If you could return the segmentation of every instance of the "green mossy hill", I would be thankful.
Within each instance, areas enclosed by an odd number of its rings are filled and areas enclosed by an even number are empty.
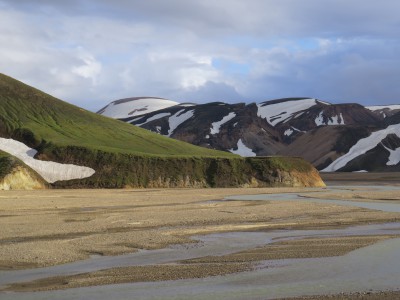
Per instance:
[[[19,189],[44,189],[49,187],[45,180],[38,174],[33,170],[17,158],[2,151],[0,151],[0,190]]]
[[[73,188],[86,187],[112,188],[135,187],[226,187],[249,186],[320,186],[322,182],[316,170],[303,160],[294,158],[243,158],[226,152],[211,150],[168,138],[114,119],[95,114],[57,99],[5,75],[0,74],[0,136],[16,139],[37,150],[37,159],[69,163],[90,167],[97,171],[90,178],[57,182],[52,186]],[[4,161],[4,174],[13,169]]]
[[[189,156],[234,157],[228,153],[194,146],[190,144],[170,139],[123,122],[102,116],[64,102],[27,85],[3,74],[0,74],[0,136],[14,138],[34,148],[39,148],[39,151],[60,146],[73,146],[110,152],[123,153],[151,156]]]

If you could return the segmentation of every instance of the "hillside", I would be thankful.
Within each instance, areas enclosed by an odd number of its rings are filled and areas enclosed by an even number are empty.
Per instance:
[[[212,151],[162,137],[144,130],[93,113],[69,104],[6,76],[0,74],[0,133],[5,137],[13,137],[34,147],[41,145],[41,150],[45,151],[51,145],[46,145],[46,141],[59,146],[73,146],[115,152],[145,155],[170,156],[191,156],[195,155],[208,156],[218,156],[229,157],[230,155],[222,152]]]
[[[346,166],[340,167],[340,171],[400,171],[400,163],[389,163],[397,151],[397,142],[390,138],[390,130],[385,130],[388,126],[400,124],[400,105],[378,106],[365,107],[356,103],[333,104],[313,98],[285,98],[257,103],[243,104],[245,103],[230,104],[219,102],[214,102],[189,106],[180,104],[133,117],[123,118],[121,120],[157,133],[207,148],[221,150],[245,156],[261,156],[272,155],[299,156],[305,159],[321,170],[339,171],[336,167],[326,168],[342,156],[347,155],[353,146],[362,139],[366,138],[376,132],[383,132],[382,142],[386,138],[392,141],[386,147],[380,144],[376,145],[365,154],[358,150],[357,157],[349,156],[354,162],[346,161]],[[380,158],[376,161],[370,159],[374,157]]]
[[[270,158],[265,158],[265,163],[273,168],[266,170],[259,168],[260,163],[251,161],[229,153],[203,148],[165,137],[114,119],[95,114],[64,102],[7,76],[0,74],[0,138],[1,150],[8,151],[22,159],[44,177],[54,187],[155,187],[224,186],[251,186],[291,185],[298,181],[295,174],[277,178],[280,164],[272,163]],[[290,164],[293,171],[304,172],[304,163],[296,159]],[[51,165],[44,165],[42,161],[52,161]],[[286,168],[285,173],[289,174],[292,170]],[[50,169],[51,174],[42,173]],[[63,177],[66,173],[72,176]],[[21,144],[15,144],[18,140]]]

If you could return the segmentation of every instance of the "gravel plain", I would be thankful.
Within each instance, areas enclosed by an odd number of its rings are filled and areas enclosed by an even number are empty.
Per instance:
[[[230,195],[272,193],[297,193],[310,195],[317,192],[327,199],[336,198],[352,200],[358,199],[376,201],[383,199],[400,200],[396,193],[374,192],[367,189],[337,194],[324,189],[275,188],[257,189],[156,189],[116,190],[56,190],[0,192],[0,270],[24,269],[56,265],[86,259],[93,255],[118,255],[146,249],[161,249],[173,244],[196,243],[190,237],[209,233],[305,229],[318,229],[337,228],[360,224],[399,222],[400,214],[346,206],[298,201],[220,201]],[[114,268],[93,272],[61,277],[52,277],[10,286],[6,290],[23,291],[48,290],[129,282],[170,280],[207,277],[247,271],[255,267],[257,262],[270,259],[337,256],[394,236],[316,238],[279,242],[227,255],[215,257],[211,256],[177,262],[170,264]],[[335,298],[331,295],[304,299],[357,299],[363,296],[375,299],[374,294],[337,295],[350,298]],[[381,292],[382,297],[390,292]]]

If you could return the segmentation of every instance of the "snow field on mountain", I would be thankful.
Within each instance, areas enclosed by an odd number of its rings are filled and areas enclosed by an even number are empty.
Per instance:
[[[258,116],[267,120],[267,122],[273,126],[281,122],[285,122],[291,118],[297,113],[307,109],[317,104],[316,99],[309,98],[309,99],[296,100],[266,105],[261,104],[257,104],[258,108],[257,116]]]
[[[256,153],[255,153],[248,147],[243,143],[242,139],[239,139],[237,144],[237,148],[236,150],[232,149],[229,149],[230,152],[236,154],[237,154],[244,157],[256,156]]]
[[[136,126],[140,126],[144,125],[149,122],[171,115],[171,113],[161,113],[157,114],[149,118],[144,122],[140,124],[136,124]]]
[[[387,161],[386,165],[397,165],[400,161],[400,147],[394,150],[388,148],[382,144],[382,145],[385,149],[389,151],[390,154],[388,162]]]
[[[315,122],[317,126],[319,126],[324,125],[323,116],[323,112],[319,112],[321,113],[316,117]]]
[[[339,116],[336,116],[338,115],[330,117],[328,121],[327,125],[345,125],[342,113],[341,112]]]
[[[296,130],[296,132],[300,132],[304,133],[307,131],[302,131],[292,126],[289,129],[285,130],[284,135],[287,136],[291,136]]]
[[[126,118],[145,114],[162,109],[164,109],[176,105],[180,103],[173,101],[164,99],[150,98],[145,98],[139,99],[128,100],[124,102],[118,102],[118,100],[110,103],[104,110],[101,114],[109,117],[123,119],[121,118]]]
[[[284,135],[287,136],[291,136],[289,135],[293,134],[294,131],[290,128],[286,130],[285,129]]]
[[[211,125],[210,134],[214,135],[215,134],[219,133],[221,126],[229,121],[235,117],[236,115],[233,111],[226,116],[222,118],[223,119],[217,122],[213,122]]]
[[[372,111],[384,109],[395,110],[400,110],[400,105],[389,105],[385,106],[367,106],[366,108]]]
[[[35,149],[30,148],[24,144],[18,141],[12,139],[0,138],[0,150],[8,153],[16,157],[21,160],[30,167],[43,177],[47,182],[52,183],[60,180],[64,180],[79,179],[89,177],[95,173],[93,169],[86,167],[79,166],[71,164],[64,164],[48,161],[44,161],[38,160],[34,158],[37,152]]]
[[[322,170],[322,172],[332,172],[336,171],[345,166],[348,162],[374,148],[386,138],[390,134],[394,134],[400,137],[400,123],[395,125],[390,125],[385,129],[374,132],[369,136],[365,138],[361,139],[350,149],[348,153],[340,157],[330,164],[329,166]],[[387,165],[394,163],[398,158],[400,162],[400,157],[399,149],[393,150],[392,151],[395,152],[392,157],[392,152],[388,162]]]
[[[317,116],[315,120],[315,124],[318,126],[327,125],[345,125],[344,119],[342,114],[341,112],[339,116],[335,115],[337,116],[328,117],[328,122],[324,122],[323,114],[322,110],[318,116]]]
[[[186,112],[183,112],[186,110],[182,109],[169,118],[169,129],[168,136],[172,136],[171,135],[176,128],[181,124],[192,117],[194,114],[194,110],[190,110]]]

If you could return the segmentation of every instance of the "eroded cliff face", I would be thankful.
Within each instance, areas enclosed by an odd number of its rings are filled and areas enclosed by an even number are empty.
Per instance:
[[[239,157],[228,158],[208,157],[168,157],[136,156],[97,151],[95,152],[80,148],[68,147],[63,149],[57,148],[55,152],[41,153],[40,158],[58,161],[63,163],[87,165],[97,171],[90,177],[79,179],[57,181],[53,183],[48,183],[36,172],[17,158],[4,153],[0,158],[0,189],[6,190],[11,189],[41,189],[49,187],[58,188],[190,188],[231,187],[320,187],[325,186],[317,170],[309,163],[302,158],[277,156],[261,157],[249,157],[245,158]]]
[[[23,190],[42,189],[46,189],[47,185],[43,179],[42,179],[36,174],[31,170],[26,167],[22,166],[16,166],[11,170],[12,171],[0,179],[0,190]]]
[[[282,185],[294,187],[324,187],[326,186],[320,176],[318,171],[315,169],[307,172],[303,172],[295,170],[291,171],[278,171],[279,175],[275,178],[277,183]]]
[[[249,185],[251,187],[324,187],[326,186],[321,177],[317,169],[303,159],[295,157],[268,157],[262,158],[256,157],[256,158],[247,158],[248,163],[256,170]]]
[[[250,157],[246,158],[238,157],[233,158],[193,157],[151,157],[116,154],[101,151],[93,152],[68,147],[64,149],[59,149],[55,152],[47,152],[41,157],[64,163],[81,164],[92,168],[97,171],[93,176],[77,180],[61,181],[55,182],[52,186],[56,188],[174,188],[241,187],[276,187],[280,186],[287,187],[316,187],[325,186],[318,172],[311,164],[300,158],[286,157]]]

